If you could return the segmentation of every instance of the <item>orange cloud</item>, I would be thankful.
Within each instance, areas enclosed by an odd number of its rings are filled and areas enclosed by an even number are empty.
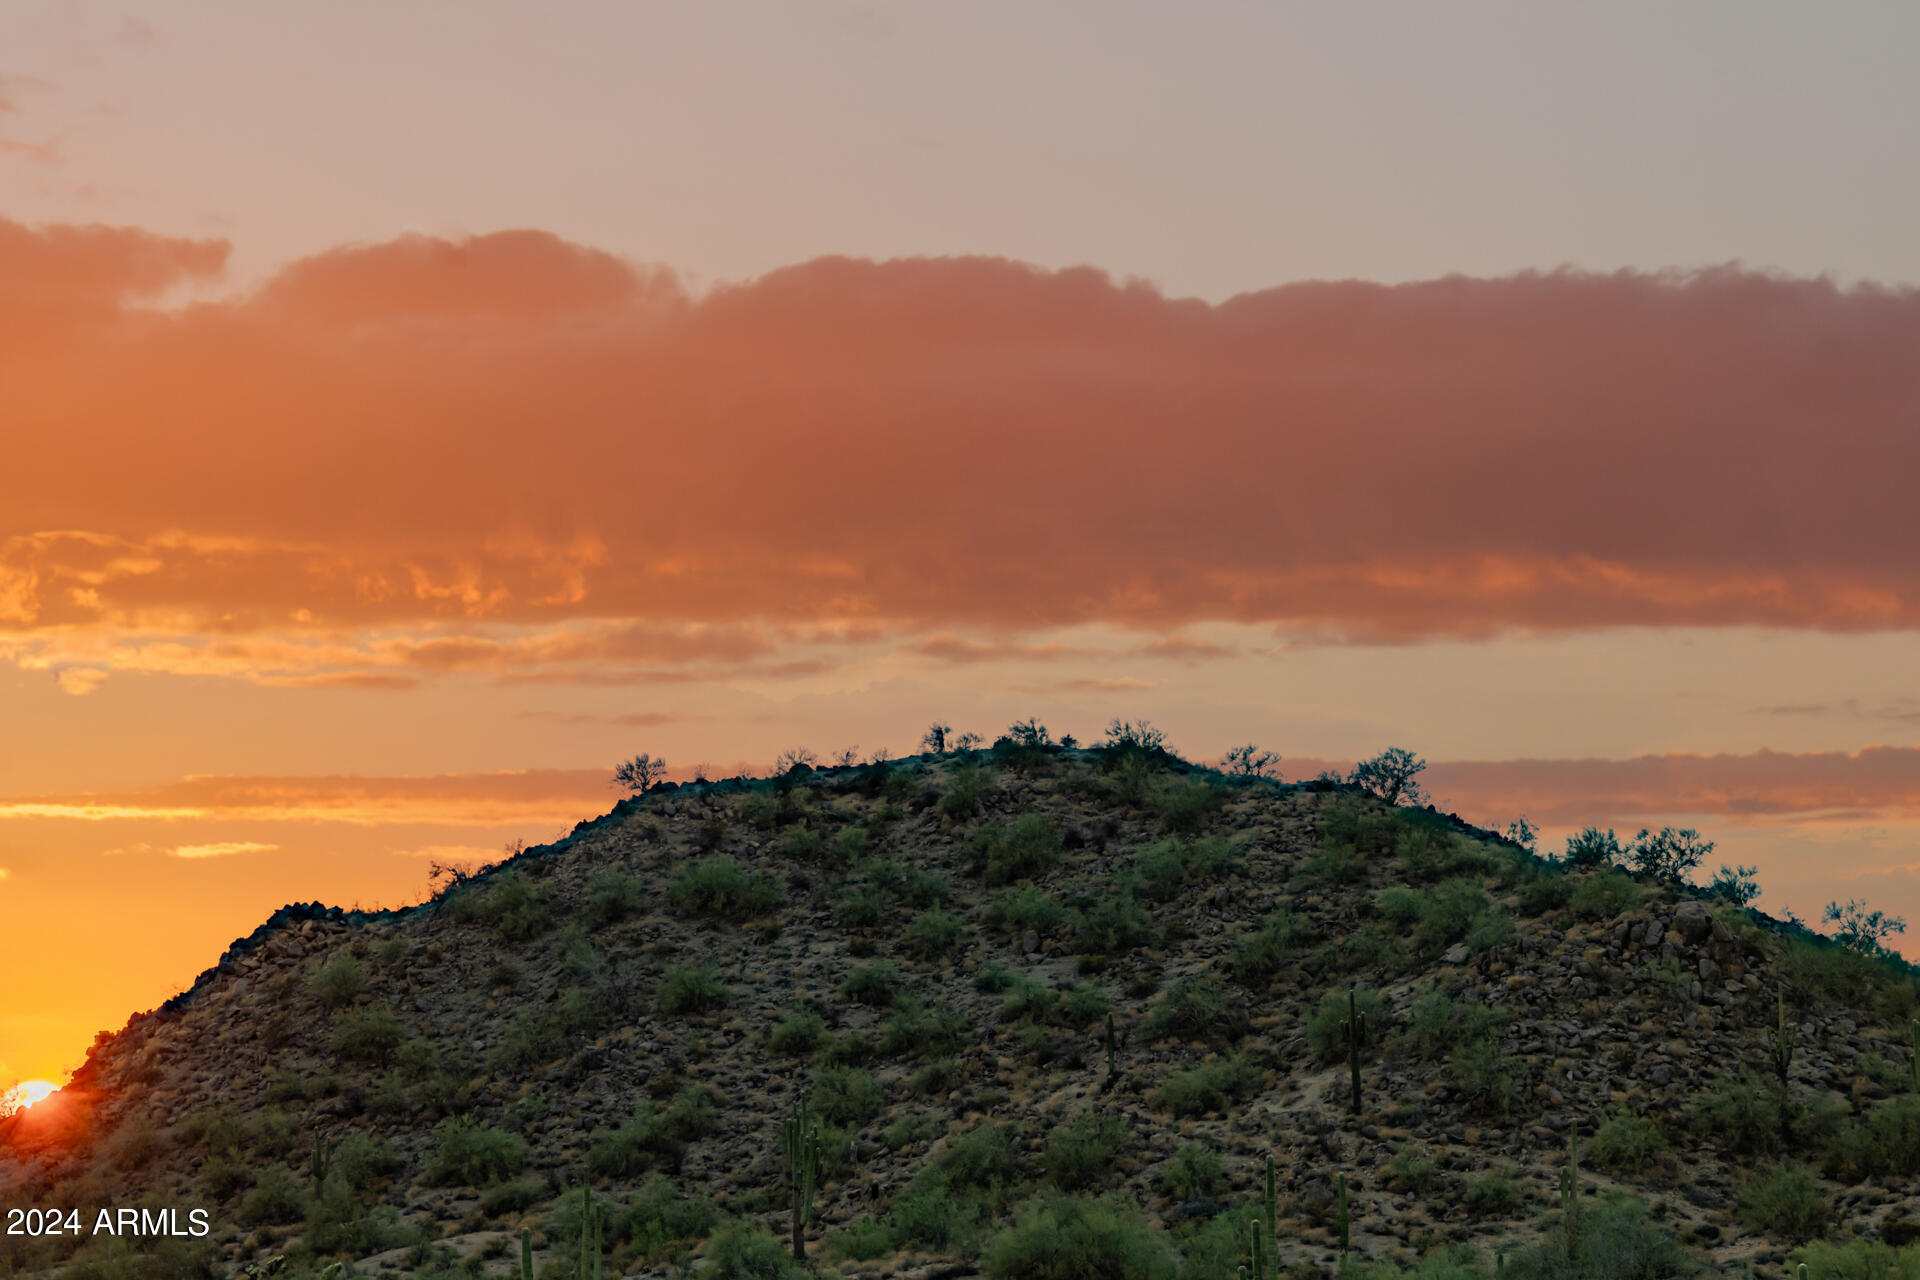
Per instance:
[[[577,818],[610,808],[609,773],[603,770],[532,769],[506,772],[389,777],[270,777],[192,776],[154,788],[104,795],[93,793],[0,797],[0,820],[42,818],[105,821],[133,819],[344,823],[353,825],[428,824],[455,827],[486,827]],[[256,847],[212,843],[173,850],[180,857],[209,856],[208,849],[232,854]]]
[[[1625,760],[1581,759],[1434,763],[1424,779],[1438,803],[1468,815],[1527,815],[1535,822],[1572,825],[1647,820],[1670,814],[1710,814],[1741,821],[1786,817],[1847,819],[1920,817],[1920,746],[1867,746],[1856,752],[1785,752],[1766,750],[1743,754],[1698,755],[1681,753],[1643,756]],[[1321,763],[1290,762],[1290,776],[1311,776]]]
[[[1920,460],[1910,409],[1920,398],[1920,293],[1719,269],[1687,275],[1550,273],[1386,286],[1349,282],[1288,285],[1209,306],[1083,269],[1049,272],[995,259],[817,260],[694,298],[671,275],[533,231],[339,248],[292,265],[251,296],[162,314],[129,303],[222,269],[227,246],[106,228],[0,226],[0,401],[8,404],[9,463],[0,473],[0,617],[16,660],[86,662],[75,637],[112,638],[102,670],[148,661],[280,681],[402,683],[458,671],[514,682],[680,680],[684,663],[758,661],[808,625],[918,637],[919,654],[955,661],[1051,656],[1047,647],[956,638],[1098,622],[1162,631],[1209,619],[1274,623],[1378,641],[1637,624],[1777,625],[1842,631],[1920,626],[1920,513],[1906,493]],[[1211,657],[1204,642],[1168,642],[1167,657]],[[478,633],[498,625],[532,629],[537,643]],[[290,645],[278,668],[247,646]]]

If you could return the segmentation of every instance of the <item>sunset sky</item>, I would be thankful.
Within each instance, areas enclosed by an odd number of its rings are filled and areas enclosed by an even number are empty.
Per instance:
[[[71,1070],[94,1035],[175,992],[284,901],[393,906],[420,899],[430,864],[550,839],[612,804],[611,765],[640,749],[719,774],[764,769],[783,748],[908,752],[935,717],[989,736],[1024,716],[1091,739],[1112,716],[1152,719],[1192,759],[1255,740],[1297,778],[1397,743],[1426,756],[1436,801],[1493,827],[1526,812],[1556,847],[1571,826],[1693,825],[1759,874],[1772,913],[1854,897],[1920,919],[1920,215],[1919,8],[1888,3],[1116,5],[237,4],[16,3],[0,9],[0,970],[0,1083]]]

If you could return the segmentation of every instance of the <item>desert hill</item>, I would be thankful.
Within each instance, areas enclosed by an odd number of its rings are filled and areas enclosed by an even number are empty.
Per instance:
[[[1258,1275],[1646,1277],[1725,1274],[1920,1275],[1920,1205],[1920,1093],[1913,972],[1872,947],[1842,947],[1659,876],[1551,862],[1449,815],[1387,803],[1357,785],[1224,776],[1126,736],[1098,750],[1060,748],[1039,732],[975,750],[646,791],[564,838],[450,883],[426,906],[369,915],[291,906],[234,947],[184,995],[101,1040],[62,1095],[0,1123],[0,1206],[41,1210],[206,1212],[208,1235],[0,1235],[0,1275],[92,1277],[615,1275],[742,1277],[788,1275],[795,1168],[818,1171],[803,1234],[809,1269],[849,1277],[1217,1278]]]

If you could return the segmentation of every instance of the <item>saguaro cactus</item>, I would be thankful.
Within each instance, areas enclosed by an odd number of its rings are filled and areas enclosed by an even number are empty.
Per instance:
[[[1342,1172],[1337,1179],[1336,1214],[1336,1224],[1341,1252],[1344,1256],[1350,1249],[1350,1216],[1348,1190],[1345,1176]]]
[[[1350,987],[1347,1016],[1342,1019],[1342,1031],[1348,1043],[1351,1084],[1351,1113],[1357,1116],[1361,1113],[1362,1103],[1360,1063],[1362,1050],[1365,1046],[1368,1032],[1365,1014],[1357,1008],[1357,990]]]
[[[523,1227],[520,1234],[520,1270],[521,1280],[534,1280],[532,1253],[532,1234],[530,1228]]]
[[[582,1198],[581,1240],[575,1280],[604,1280],[602,1232],[602,1225],[599,1207],[592,1196],[590,1187],[583,1184],[581,1190]]]
[[[1115,1026],[1112,1013],[1108,1012],[1105,1017],[1105,1048],[1107,1064],[1107,1074],[1105,1086],[1110,1089],[1117,1079],[1117,1062]]]
[[[1788,1082],[1788,1075],[1797,1046],[1797,1030],[1787,1019],[1784,1001],[1784,987],[1777,988],[1777,1020],[1776,1031],[1769,1038],[1769,1055],[1780,1083],[1783,1087]]]
[[[1577,1120],[1570,1129],[1569,1137],[1568,1162],[1560,1171],[1559,1188],[1566,1248],[1570,1256],[1574,1253],[1578,1242],[1580,1209],[1578,1175]]]
[[[791,1198],[791,1248],[795,1261],[804,1261],[804,1229],[812,1214],[822,1166],[822,1145],[820,1121],[811,1111],[808,1099],[803,1095],[794,1104],[783,1126],[782,1142]]]

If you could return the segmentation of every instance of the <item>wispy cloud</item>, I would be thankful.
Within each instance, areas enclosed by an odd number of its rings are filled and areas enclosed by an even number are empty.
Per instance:
[[[171,856],[184,859],[198,859],[224,857],[257,852],[268,852],[280,848],[276,844],[245,841],[230,841],[177,846],[170,851]]]

